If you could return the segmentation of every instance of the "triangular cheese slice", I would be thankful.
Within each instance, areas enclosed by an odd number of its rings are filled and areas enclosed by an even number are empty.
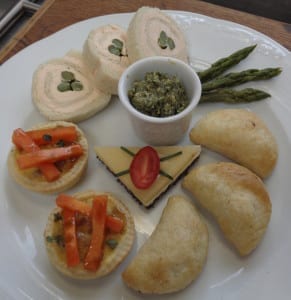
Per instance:
[[[145,207],[149,207],[179,179],[192,165],[200,155],[201,149],[200,145],[190,145],[188,146],[166,146],[154,147],[161,158],[181,151],[181,154],[164,161],[161,161],[160,165],[160,169],[172,177],[174,179],[170,179],[165,176],[159,175],[155,182],[147,189],[137,189],[132,182],[129,173],[118,177],[119,182],[126,188],[129,193]],[[114,175],[129,169],[133,157],[125,151],[120,148],[122,147],[111,147],[101,146],[99,147],[95,147],[95,150],[97,157]],[[136,154],[140,148],[138,147],[127,147],[125,148]]]

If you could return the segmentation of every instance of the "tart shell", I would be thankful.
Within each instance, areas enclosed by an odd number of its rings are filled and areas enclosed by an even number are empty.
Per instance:
[[[54,128],[58,126],[75,126],[77,130],[78,138],[78,142],[82,147],[84,151],[83,155],[79,157],[75,164],[67,171],[61,174],[60,178],[52,182],[46,181],[40,173],[36,169],[32,169],[23,171],[17,166],[16,156],[18,152],[17,148],[13,146],[9,153],[7,163],[8,168],[9,172],[12,177],[18,184],[27,189],[36,192],[47,194],[60,193],[58,192],[64,191],[74,186],[83,176],[87,168],[88,158],[88,143],[86,138],[82,130],[76,125],[72,123],[63,121],[57,121],[35,126],[31,129],[37,129]]]
[[[61,208],[57,207],[53,209],[48,218],[47,224],[44,233],[45,244],[48,256],[50,261],[58,271],[67,276],[72,278],[85,280],[89,279],[100,278],[110,273],[118,267],[118,266],[125,258],[129,253],[133,244],[135,236],[135,228],[133,219],[131,214],[127,207],[118,199],[111,194],[106,192],[97,192],[90,190],[78,193],[73,195],[77,199],[91,204],[96,195],[106,194],[108,196],[107,211],[116,208],[124,215],[126,222],[125,227],[119,240],[117,247],[111,251],[105,251],[99,268],[94,272],[86,270],[81,263],[74,267],[68,267],[66,263],[65,254],[65,250],[60,248],[56,243],[48,242],[46,237],[51,236],[55,233],[55,224],[54,217],[56,213],[61,212]]]

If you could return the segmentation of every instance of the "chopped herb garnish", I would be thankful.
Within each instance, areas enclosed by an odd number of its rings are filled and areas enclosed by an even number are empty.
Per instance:
[[[62,220],[62,216],[61,213],[57,212],[59,213],[55,213],[54,216],[54,222],[58,222],[58,221]]]
[[[106,239],[106,243],[111,249],[115,249],[117,247],[118,243],[116,240],[112,239],[108,239],[107,241]]]
[[[127,153],[132,156],[135,156],[135,153],[134,153],[127,148],[123,146],[120,147],[120,148]]]
[[[62,72],[61,73],[62,78],[64,81],[68,81],[69,82],[74,80],[75,78],[74,74],[72,72],[68,71],[64,71]]]
[[[108,51],[112,54],[116,55],[117,56],[121,56],[121,50],[117,48],[113,45],[109,45],[108,47]]]
[[[62,82],[57,86],[59,87],[57,87],[60,92],[70,91],[71,90],[71,86],[69,82]]]
[[[161,175],[171,180],[173,180],[173,177],[164,171],[162,170],[159,171],[160,175]]]
[[[165,49],[167,48],[167,42],[168,38],[165,32],[166,31],[161,31],[160,34],[158,41],[158,43],[160,47],[160,48]]]
[[[71,83],[71,87],[73,91],[81,91],[83,89],[83,85],[79,82],[81,81],[75,81]]]
[[[158,39],[158,45],[159,45],[161,49],[165,49],[169,47],[170,50],[173,50],[175,48],[175,44],[174,40],[170,37],[167,36],[166,32],[162,30],[160,33],[160,35]]]
[[[120,40],[115,38],[115,39],[112,40],[112,44],[117,48],[121,50],[122,50],[123,46],[123,42]]]
[[[48,134],[44,134],[42,137],[42,139],[47,142],[53,141],[52,140],[52,136]]]
[[[114,174],[116,175],[114,176],[118,177],[128,174],[129,174],[130,170],[129,172],[129,169],[125,170],[124,170]]]
[[[124,170],[114,174],[116,177],[120,177],[122,176],[130,173],[129,169],[125,170]],[[159,171],[160,175],[161,175],[168,178],[168,179],[173,180],[173,177],[167,173],[161,170]]]
[[[171,49],[169,50],[173,50],[175,48],[175,44],[173,39],[169,37],[168,36],[168,40],[167,40],[169,48]]]
[[[182,151],[178,151],[178,152],[165,156],[161,158],[160,157],[160,161],[164,161],[172,158],[182,154]]]
[[[64,239],[62,235],[58,235],[54,236],[46,236],[46,241],[50,243],[54,242],[58,245],[62,247],[64,247]]]
[[[60,140],[56,142],[56,146],[60,147],[64,147],[65,145],[65,141],[64,140]]]
[[[108,46],[108,50],[111,54],[122,57],[123,56],[127,56],[127,54],[124,54],[122,53],[124,44],[123,43],[121,40],[115,38],[115,39],[112,40],[112,44]]]
[[[138,80],[134,81],[131,88],[128,92],[128,95],[130,102],[134,108],[140,112],[153,117],[166,117],[178,114],[186,108],[189,103],[189,99],[187,96],[185,88],[177,76],[171,76],[165,73],[157,72],[147,72],[143,80]]]
[[[81,82],[80,81],[75,79],[75,75],[72,72],[68,71],[62,71],[61,74],[62,79],[61,83],[57,86],[57,88],[60,92],[73,91],[79,91],[83,90],[83,86]]]

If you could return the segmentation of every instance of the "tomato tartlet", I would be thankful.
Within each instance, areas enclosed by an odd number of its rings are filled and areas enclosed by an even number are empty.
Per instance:
[[[60,272],[69,277],[80,279],[90,279],[102,277],[112,272],[125,258],[131,250],[135,236],[135,231],[134,222],[130,212],[126,206],[118,199],[109,193],[101,193],[90,190],[71,195],[65,194],[57,195],[56,202],[57,207],[53,209],[49,216],[44,234],[44,238],[48,256],[50,261]]]
[[[60,121],[37,125],[28,131],[18,128],[13,131],[12,138],[13,146],[8,156],[8,170],[16,182],[25,188],[33,191],[47,194],[63,192],[73,186],[80,180],[87,168],[88,156],[88,143],[86,137],[79,127],[72,123]]]

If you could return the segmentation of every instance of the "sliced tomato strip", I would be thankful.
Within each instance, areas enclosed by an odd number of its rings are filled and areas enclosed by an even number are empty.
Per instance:
[[[69,209],[73,211],[78,212],[87,216],[90,216],[92,208],[91,205],[87,204],[86,202],[80,201],[77,199],[71,196],[65,194],[61,194],[57,196],[56,201],[57,206],[64,209]]]
[[[17,158],[18,165],[20,169],[25,169],[33,167],[38,167],[40,164],[45,163],[53,163],[59,161],[77,157],[81,156],[83,154],[83,150],[81,146],[78,144],[65,147],[47,149],[43,149],[29,153],[20,154]]]
[[[73,267],[79,264],[80,262],[77,239],[76,231],[76,227],[75,212],[68,209],[63,209],[62,212],[64,231],[64,235],[65,249],[67,266],[69,267]]]
[[[105,234],[106,213],[107,205],[107,195],[100,195],[95,198],[93,202],[92,211],[92,236],[89,248],[84,261],[84,268],[91,271],[96,271],[98,268],[102,259],[103,251],[103,246]]]
[[[61,140],[64,141],[68,142],[72,142],[77,141],[78,136],[76,128],[73,126],[64,127],[58,127],[45,129],[41,129],[26,131],[27,135],[29,135],[37,145],[55,144],[56,143]]]
[[[57,196],[56,201],[57,206],[63,209],[68,209],[82,214],[88,216],[90,216],[92,212],[92,206],[85,202],[81,201],[77,199],[72,196],[65,194],[61,194]],[[108,229],[112,232],[116,233],[120,233],[123,230],[124,226],[124,221],[121,219],[115,216],[111,215],[107,215],[106,217],[105,224],[106,229]],[[106,195],[102,195],[102,198],[103,197],[107,197]]]
[[[147,146],[142,148],[137,152],[132,161],[130,167],[130,173],[131,179],[133,183],[137,188],[142,189],[146,189],[152,185],[156,179],[159,173],[160,169],[160,160],[158,154],[156,150],[150,146]]]
[[[106,220],[106,229],[108,229],[112,232],[114,233],[118,233],[122,232],[122,231],[124,227],[124,221],[121,219],[117,217],[111,215],[107,215]]]
[[[43,163],[38,166],[38,167],[41,172],[44,176],[45,178],[48,182],[52,182],[58,179],[61,175],[61,173],[59,169],[52,163]]]
[[[13,142],[18,148],[23,150],[28,153],[33,153],[40,150],[39,146],[35,143],[33,139],[24,131],[20,128],[14,130],[12,137]],[[47,181],[51,182],[59,178],[61,174],[61,173],[53,163],[43,163],[38,166],[42,174],[43,174]]]
[[[15,145],[17,147],[20,149],[24,150],[26,152],[31,152],[36,151],[40,149],[29,135],[24,131],[20,128],[18,128],[14,130],[12,136],[12,141]]]

